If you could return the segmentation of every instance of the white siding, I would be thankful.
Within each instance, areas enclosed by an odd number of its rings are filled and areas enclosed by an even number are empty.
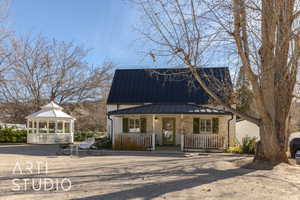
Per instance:
[[[111,116],[111,118],[113,121],[113,129],[115,134],[123,132],[122,131],[122,118],[118,117]],[[139,105],[118,105],[120,106],[114,105],[107,105],[107,112],[119,109],[122,109],[127,108],[141,106]],[[107,131],[110,136],[111,136],[111,122],[107,117]]]

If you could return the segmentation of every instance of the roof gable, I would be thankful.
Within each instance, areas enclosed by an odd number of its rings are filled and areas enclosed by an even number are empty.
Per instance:
[[[132,104],[155,103],[187,103],[208,104],[209,100],[209,96],[198,83],[187,68],[181,68],[161,69],[128,69],[116,70],[113,80],[110,92],[108,97],[107,104]],[[232,86],[228,68],[199,68],[198,72],[208,84],[209,82],[204,74],[208,75],[224,87],[232,88]],[[224,96],[220,90],[218,93],[220,97]]]

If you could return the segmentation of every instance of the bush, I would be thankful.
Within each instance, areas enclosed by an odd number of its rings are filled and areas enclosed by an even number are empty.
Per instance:
[[[256,137],[251,137],[247,136],[243,138],[242,141],[242,147],[243,153],[252,154],[256,153],[255,152]]]
[[[15,130],[12,128],[0,128],[0,143],[26,143],[27,141],[27,131],[25,130]]]
[[[87,138],[91,137],[95,137],[95,138],[103,136],[104,134],[103,132],[99,132],[87,131],[78,131],[74,133],[74,141],[79,141],[79,142],[83,141]]]
[[[97,149],[111,149],[112,147],[112,140],[111,142],[110,138],[106,137],[101,137],[103,138],[97,138],[94,145]]]
[[[228,147],[230,148],[226,149],[226,152],[231,153],[239,153],[250,154],[254,154],[255,152],[256,137],[251,137],[247,136],[242,139],[242,145],[238,145],[233,147]]]
[[[236,145],[238,146],[230,147],[227,149],[226,150],[227,153],[239,153],[239,154],[243,153],[243,150],[241,146],[240,145]]]

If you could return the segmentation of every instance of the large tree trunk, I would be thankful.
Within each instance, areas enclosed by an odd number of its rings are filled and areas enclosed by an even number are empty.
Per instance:
[[[284,122],[278,122],[272,126],[273,125],[266,120],[266,122],[263,122],[260,126],[260,141],[257,143],[254,161],[266,161],[271,163],[272,164],[276,164],[284,162],[284,163],[288,163],[288,160],[286,152],[286,146],[285,142],[287,133],[286,123]]]

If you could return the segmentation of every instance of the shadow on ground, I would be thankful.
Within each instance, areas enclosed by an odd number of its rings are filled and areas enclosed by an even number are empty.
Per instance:
[[[206,168],[203,167],[205,162],[189,165],[194,169],[187,172],[184,166],[177,166],[141,172],[128,172],[125,170],[121,173],[103,173],[100,166],[98,169],[89,167],[90,168],[83,168],[81,172],[85,172],[89,171],[93,174],[84,174],[86,173],[76,175],[79,171],[75,173],[72,169],[72,175],[67,177],[72,180],[72,187],[75,186],[76,190],[69,192],[77,192],[77,189],[85,186],[86,184],[91,185],[99,185],[98,187],[90,188],[89,192],[98,192],[99,187],[103,187],[107,183],[120,183],[116,186],[122,188],[128,188],[121,191],[115,191],[108,193],[78,198],[72,198],[75,200],[96,199],[106,200],[113,199],[119,200],[128,199],[152,199],[168,193],[184,190],[218,181],[248,174],[256,170],[253,169],[237,168],[223,170],[219,170],[212,167]],[[39,178],[62,178],[66,176],[66,171],[62,170],[58,172],[50,173],[49,176],[39,176]],[[4,194],[0,194],[3,197],[22,194],[17,192],[11,192]],[[160,181],[162,177],[176,177],[175,179],[171,180]],[[128,166],[134,168],[136,164]],[[154,182],[149,182],[149,180],[157,180]],[[32,191],[25,191],[31,194]],[[22,177],[25,178],[34,178],[32,177]],[[126,184],[121,182],[125,180]],[[236,160],[232,160],[229,162],[233,162]],[[142,183],[139,181],[143,180]],[[59,174],[62,176],[57,176]]]
[[[18,145],[10,144],[12,145],[7,145],[1,144],[0,147],[0,154],[13,154],[22,155],[41,156],[56,156],[56,152],[59,150],[59,146],[57,145],[30,145],[26,144]]]
[[[170,172],[157,173],[153,172],[149,173],[149,176],[153,175],[158,176],[170,176],[174,175],[178,176],[188,176],[191,178],[178,178],[178,179],[165,182],[148,183],[144,184],[139,184],[134,188],[100,195],[96,195],[87,197],[80,198],[76,198],[73,200],[96,199],[101,199],[105,200],[112,199],[119,199],[117,200],[126,199],[134,199],[138,198],[145,199],[152,199],[168,193],[184,190],[221,180],[228,179],[234,177],[241,176],[252,172],[256,170],[250,169],[239,168],[224,170],[217,170],[213,168],[203,169],[199,168],[193,171],[188,172],[181,170],[177,170]],[[127,177],[117,177],[122,179],[126,178],[131,179],[135,176],[139,177],[140,175],[136,174],[132,174]]]
[[[19,155],[42,156],[57,156],[57,152],[59,151],[59,145],[46,145],[24,144],[10,144],[8,145],[4,144],[0,144],[0,154],[12,154]],[[91,156],[138,156],[161,157],[182,157],[186,154],[185,153],[178,151],[123,151],[103,150],[91,150],[88,154],[87,151],[80,151],[79,154],[80,157]],[[73,152],[73,155],[75,155],[75,152]],[[69,155],[67,152],[67,156]]]

